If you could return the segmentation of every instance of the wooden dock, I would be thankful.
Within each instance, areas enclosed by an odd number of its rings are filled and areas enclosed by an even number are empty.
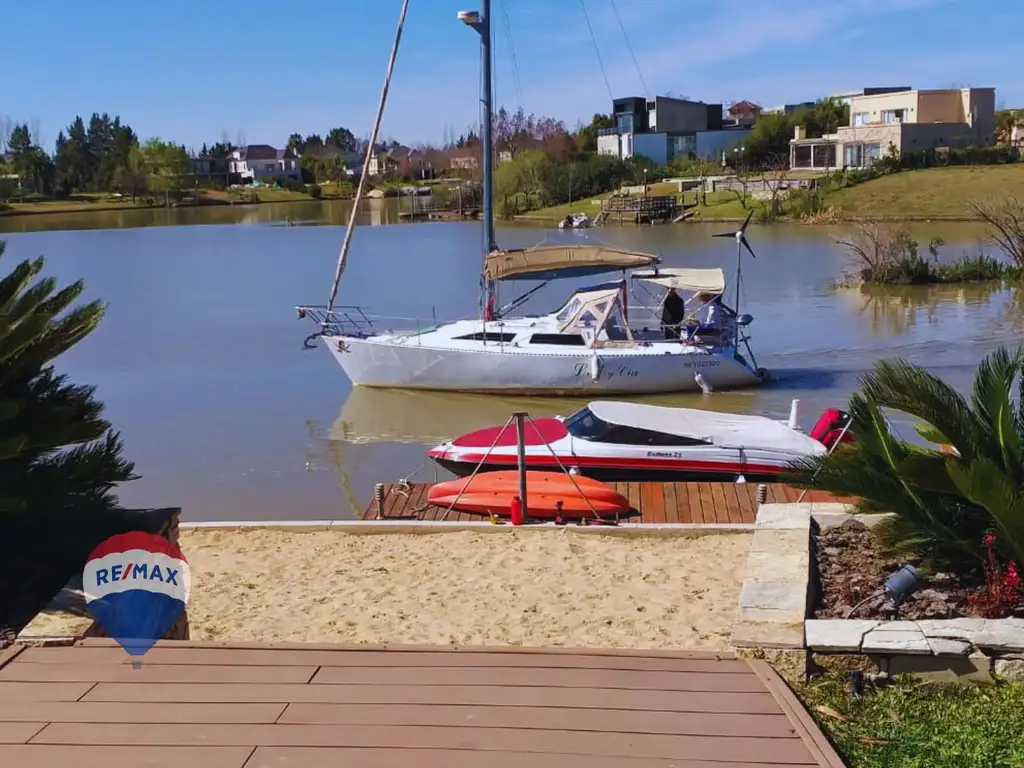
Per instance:
[[[90,768],[286,768],[389,767],[450,768],[667,768],[671,766],[755,768],[843,768],[841,760],[787,685],[764,661],[740,659],[731,653],[444,647],[436,648],[237,643],[160,642],[133,668],[130,657],[110,640],[85,640],[71,647],[11,648],[0,652],[0,765]]]
[[[753,523],[757,512],[757,483],[721,483],[623,482],[609,484],[630,501],[632,510],[625,518],[631,523],[652,524],[678,523],[699,524],[722,524]],[[444,519],[446,508],[431,505],[426,502],[429,483],[385,484],[384,493],[383,517],[389,519],[463,522],[486,520],[482,515],[453,511]],[[782,484],[768,484],[766,503],[795,503],[802,490]],[[842,499],[822,491],[808,491],[803,500],[810,502],[853,502],[853,499]],[[372,500],[362,515],[364,520],[378,519],[377,502]]]
[[[646,196],[619,197],[615,196],[602,200],[602,209],[599,215],[600,222],[607,222],[613,219],[622,224],[624,220],[639,224],[671,221],[679,214],[679,207],[674,196]]]

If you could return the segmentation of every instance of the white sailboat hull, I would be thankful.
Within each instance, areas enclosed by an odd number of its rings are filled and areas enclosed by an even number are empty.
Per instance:
[[[355,386],[518,394],[634,394],[701,390],[696,374],[714,389],[730,389],[757,385],[762,381],[758,374],[728,352],[709,352],[672,343],[625,349],[596,349],[572,347],[554,352],[533,350],[493,344],[488,348],[463,349],[420,344],[408,336],[377,336],[369,337],[323,336],[324,343]]]

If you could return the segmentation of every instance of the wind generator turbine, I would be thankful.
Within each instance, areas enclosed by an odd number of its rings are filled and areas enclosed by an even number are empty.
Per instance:
[[[733,232],[717,233],[712,235],[712,237],[725,237],[734,238],[736,242],[737,252],[736,283],[736,297],[734,309],[738,319],[739,315],[741,293],[743,248],[745,248],[752,258],[756,258],[756,255],[750,245],[746,237],[746,231],[754,212],[751,210],[746,219],[740,228]]]
[[[749,337],[740,330],[750,324],[754,318],[749,314],[741,314],[740,311],[743,253],[744,248],[752,258],[757,258],[746,236],[746,231],[754,212],[751,211],[739,229],[733,232],[715,233],[711,237],[733,238],[736,242],[737,254],[735,304],[733,308],[736,327],[736,353],[739,357],[739,343],[742,342],[755,368],[764,381],[767,377],[767,372],[757,366],[755,358],[749,344]]]

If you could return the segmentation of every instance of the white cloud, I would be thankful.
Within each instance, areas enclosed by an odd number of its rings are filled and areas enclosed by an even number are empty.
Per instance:
[[[880,24],[891,23],[893,16],[945,4],[951,0],[838,0],[829,4],[814,0],[778,0],[751,4],[748,0],[727,0],[715,4],[711,13],[699,18],[693,9],[679,10],[678,0],[618,0],[623,22],[638,25],[643,18],[643,35],[630,35],[643,77],[653,94],[669,91],[711,101],[754,97],[778,102],[815,98],[845,87],[862,87],[867,81],[906,84],[909,76],[924,74],[917,55],[888,53],[883,57],[858,57],[855,66],[850,59],[855,49],[839,47],[833,56],[808,62],[806,51],[824,41],[845,42]],[[550,68],[543,79],[532,77],[523,84],[525,100],[539,113],[552,114],[573,123],[577,117],[608,109],[609,95],[595,57],[571,57],[568,64]],[[643,89],[632,59],[621,43],[619,52],[610,56],[607,50],[614,47],[600,41],[605,69],[614,95],[642,94]],[[582,18],[571,38],[592,45]],[[657,15],[645,18],[645,13],[634,8],[641,3]],[[958,58],[942,57],[944,71]],[[607,33],[622,39],[617,25]]]

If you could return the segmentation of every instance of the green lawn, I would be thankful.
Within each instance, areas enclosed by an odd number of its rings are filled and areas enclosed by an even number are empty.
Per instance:
[[[604,194],[566,204],[531,211],[518,218],[558,222],[571,213],[585,213],[593,219],[601,210],[600,205],[602,200],[607,199],[608,195]],[[696,219],[744,219],[750,210],[744,209],[735,194],[730,192],[709,193],[707,206],[699,206],[696,210]],[[692,193],[687,193],[686,197],[687,203],[692,203],[694,198]],[[755,206],[757,202],[748,198],[748,206]]]
[[[1024,162],[1010,165],[964,166],[900,172],[828,193],[824,204],[834,210],[836,219],[873,218],[972,218],[970,203],[976,200],[985,201],[1011,194],[1024,201]],[[696,219],[742,219],[757,202],[748,200],[748,208],[744,208],[733,192],[721,192],[708,195],[708,205],[696,208]],[[527,219],[558,221],[570,213],[585,212],[593,218],[599,210],[599,201],[608,196],[601,195],[569,204],[540,209],[526,214]],[[676,194],[677,185],[657,183],[649,186],[650,194]],[[687,202],[693,202],[692,193],[686,193]],[[793,178],[805,175],[794,171]]]
[[[544,208],[528,212],[524,216],[528,219],[533,218],[554,221],[560,221],[570,214],[579,213],[585,213],[593,219],[601,211],[601,202],[608,195],[599,195],[561,205]]]
[[[903,171],[830,193],[827,198],[827,204],[835,207],[842,217],[971,217],[970,202],[974,200],[988,200],[1009,194],[1024,200],[1024,162],[1011,165],[965,166],[908,171]]]
[[[140,199],[133,203],[130,197],[115,198],[110,194],[105,193],[99,194],[83,193],[61,200],[35,199],[25,202],[19,202],[11,201],[0,207],[0,214],[14,215],[20,213],[61,213],[107,209],[128,209],[144,207],[149,207]]]
[[[1024,760],[1024,684],[1017,683],[986,687],[970,685],[935,685],[908,678],[868,693],[862,698],[854,699],[843,679],[832,676],[797,687],[796,691],[850,768],[1022,768]]]

